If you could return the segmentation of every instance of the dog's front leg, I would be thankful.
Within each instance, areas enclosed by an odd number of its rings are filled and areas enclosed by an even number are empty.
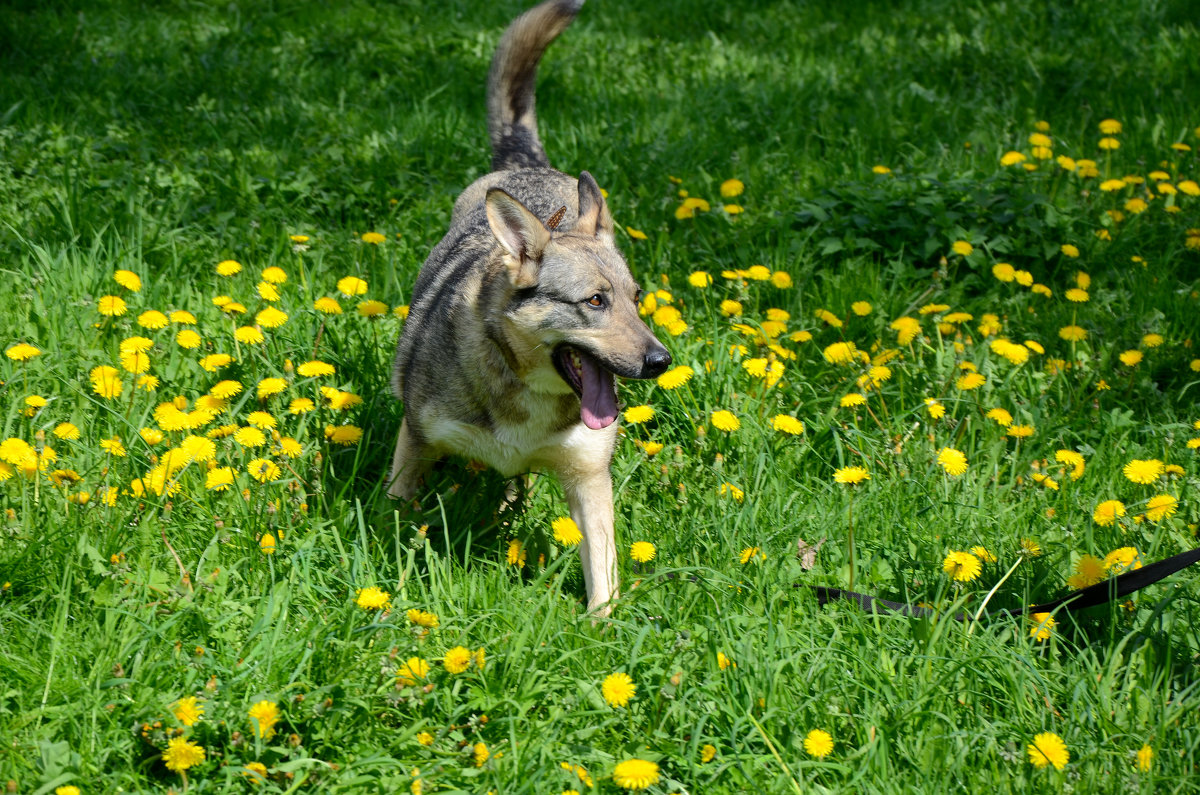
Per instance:
[[[392,464],[387,484],[387,491],[390,498],[408,500],[414,497],[424,476],[428,471],[432,463],[428,454],[428,448],[419,442],[410,429],[406,417],[402,422],[394,452]]]
[[[611,475],[606,468],[560,477],[572,516],[581,531],[580,557],[585,580],[588,610],[599,617],[606,617],[611,611],[610,602],[618,596],[618,584],[614,524],[614,516]]]

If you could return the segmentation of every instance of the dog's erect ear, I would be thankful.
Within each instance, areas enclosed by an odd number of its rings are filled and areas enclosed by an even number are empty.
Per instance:
[[[578,178],[578,198],[579,210],[575,231],[587,235],[613,237],[613,219],[598,185],[592,176],[584,170]]]
[[[494,188],[488,191],[486,199],[486,212],[489,225],[496,239],[509,255],[508,267],[511,283],[519,290],[537,285],[541,257],[552,235],[540,220],[519,201],[501,189]]]

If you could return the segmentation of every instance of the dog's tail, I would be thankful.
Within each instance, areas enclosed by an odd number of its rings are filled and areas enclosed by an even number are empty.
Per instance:
[[[535,108],[535,84],[538,64],[547,47],[574,19],[586,0],[547,0],[518,17],[505,32],[495,53],[488,78],[487,95],[489,134],[493,152],[492,171],[532,167],[549,167],[549,162],[538,136]]]

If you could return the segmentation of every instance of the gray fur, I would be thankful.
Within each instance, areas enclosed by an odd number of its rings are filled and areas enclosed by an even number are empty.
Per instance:
[[[430,462],[450,453],[479,459],[509,476],[533,468],[555,471],[563,485],[572,515],[585,537],[580,549],[590,608],[604,614],[617,592],[610,463],[617,430],[613,377],[649,378],[660,374],[670,363],[670,356],[638,315],[638,287],[614,241],[612,217],[596,181],[585,171],[577,179],[550,168],[537,136],[533,94],[537,63],[548,44],[572,21],[583,1],[549,0],[520,16],[503,36],[488,80],[489,126],[496,170],[467,187],[456,202],[450,228],[423,265],[412,292],[409,314],[395,353],[392,391],[405,402],[405,417],[398,436],[388,488],[389,496],[412,499]]]

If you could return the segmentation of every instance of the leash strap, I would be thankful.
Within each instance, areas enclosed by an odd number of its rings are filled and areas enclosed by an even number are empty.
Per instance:
[[[1050,613],[1063,606],[1069,611],[1081,610],[1121,598],[1157,582],[1200,561],[1200,548],[1196,548],[1125,573],[1043,604],[1013,609],[1003,609],[985,614],[985,617],[1008,616],[1015,617],[1027,614]],[[933,616],[938,612],[930,608],[885,600],[868,595],[846,590],[821,586],[806,586],[816,593],[819,606],[839,599],[857,603],[864,611],[878,613],[892,612],[915,617]],[[959,613],[953,617],[959,621],[969,620],[969,616]]]

